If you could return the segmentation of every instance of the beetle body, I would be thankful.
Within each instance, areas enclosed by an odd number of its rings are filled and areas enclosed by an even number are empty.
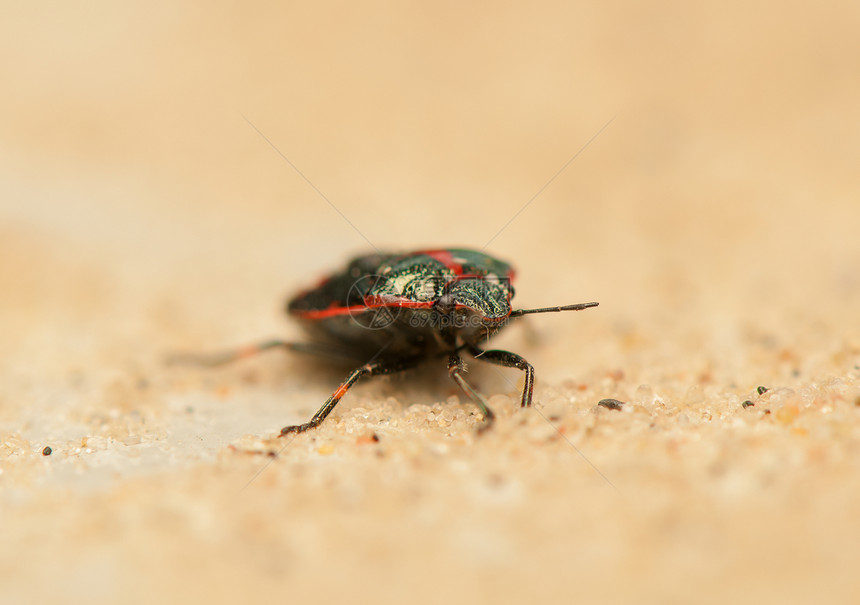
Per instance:
[[[466,343],[479,345],[505,326],[511,313],[513,271],[510,265],[483,253],[464,249],[424,250],[406,254],[373,254],[355,258],[342,270],[326,278],[314,287],[299,294],[287,303],[287,313],[300,321],[313,337],[346,347],[363,355],[377,355],[384,359],[449,352]]]

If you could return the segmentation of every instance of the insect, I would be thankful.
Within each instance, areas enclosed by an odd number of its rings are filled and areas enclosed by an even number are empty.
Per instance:
[[[282,428],[280,436],[307,431],[321,424],[352,386],[361,378],[404,371],[430,359],[447,359],[448,374],[480,410],[483,416],[482,432],[492,425],[494,416],[485,399],[464,377],[465,364],[461,356],[465,352],[479,360],[524,371],[525,378],[521,399],[522,407],[531,406],[534,386],[534,367],[520,356],[504,350],[480,348],[482,344],[506,326],[511,320],[528,314],[580,310],[596,306],[597,302],[533,309],[512,309],[514,271],[510,265],[481,251],[466,249],[433,249],[404,253],[374,253],[353,258],[346,266],[288,301],[285,311],[302,324],[311,337],[310,344],[272,340],[220,354],[184,357],[185,360],[214,366],[276,348],[348,360],[357,365],[308,422]]]

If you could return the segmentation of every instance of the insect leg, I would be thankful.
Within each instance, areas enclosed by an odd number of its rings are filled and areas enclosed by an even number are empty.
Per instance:
[[[354,362],[354,357],[348,355],[335,348],[317,344],[301,343],[294,343],[276,339],[272,339],[255,344],[241,347],[231,350],[213,353],[193,354],[179,354],[171,355],[168,359],[168,363],[186,363],[204,366],[216,366],[251,357],[268,350],[278,348],[291,351],[331,358],[343,357]]]
[[[425,358],[419,357],[409,357],[404,359],[390,362],[380,361],[373,361],[352,371],[344,381],[326,401],[308,422],[298,425],[287,426],[281,429],[280,436],[284,436],[288,434],[304,432],[319,425],[327,417],[353,384],[363,377],[400,372],[412,368]]]
[[[534,367],[519,355],[503,350],[483,350],[473,345],[469,345],[468,349],[476,359],[507,367],[515,367],[524,371],[525,375],[524,387],[522,395],[521,406],[526,407],[531,405],[532,401],[534,385]]]
[[[484,424],[479,428],[479,432],[483,432],[492,426],[495,416],[488,406],[485,398],[467,382],[463,375],[465,369],[463,361],[457,353],[449,355],[448,368],[449,375],[479,408],[484,416]]]

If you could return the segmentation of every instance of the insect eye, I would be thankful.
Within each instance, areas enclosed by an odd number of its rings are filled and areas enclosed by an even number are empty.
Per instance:
[[[440,312],[445,313],[450,313],[455,309],[456,305],[453,295],[449,294],[445,294],[439,298],[435,304],[435,306]]]

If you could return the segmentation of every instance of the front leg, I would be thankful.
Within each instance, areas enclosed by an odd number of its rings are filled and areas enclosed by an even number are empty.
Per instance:
[[[473,387],[464,377],[465,368],[461,358],[456,352],[449,355],[448,368],[449,375],[470,398],[478,407],[484,416],[484,421],[478,430],[479,434],[491,427],[494,421],[495,416],[488,406],[484,396]]]
[[[524,371],[525,375],[524,389],[522,393],[521,406],[526,407],[531,405],[532,401],[534,385],[534,367],[519,355],[503,350],[483,350],[476,346],[471,344],[466,347],[476,359],[507,367],[515,367]]]

